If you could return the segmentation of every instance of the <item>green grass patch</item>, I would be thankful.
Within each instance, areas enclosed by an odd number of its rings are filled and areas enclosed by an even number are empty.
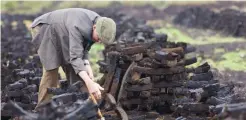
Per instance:
[[[168,1],[119,1],[122,5],[127,6],[135,6],[133,7],[140,6],[151,5],[156,8],[161,9],[168,7],[169,4]]]
[[[215,1],[189,1],[132,1],[128,0],[124,1],[87,1],[83,0],[81,1],[2,1],[1,4],[2,11],[7,12],[11,14],[34,14],[40,12],[44,9],[48,9],[50,11],[58,9],[68,8],[73,7],[92,8],[99,8],[108,7],[111,5],[115,6],[119,5],[136,7],[139,6],[151,5],[156,8],[161,9],[167,8],[168,6],[173,5],[185,6],[186,5],[195,5],[208,4],[215,3]]]
[[[193,38],[191,37],[186,33],[172,25],[173,24],[166,23],[164,27],[159,29],[157,29],[156,28],[155,33],[164,33],[168,35],[168,41],[179,42],[184,42],[195,45],[204,45],[209,44],[224,43],[241,42],[245,42],[246,44],[245,38],[226,37],[225,37],[218,34],[209,36],[205,36]],[[205,30],[204,32],[206,32]]]
[[[205,37],[206,38],[200,37],[196,38],[197,40],[195,41],[202,41],[201,43],[197,42],[197,44],[210,44],[223,43],[227,43],[240,42],[244,42],[246,43],[244,38],[236,38],[231,36],[229,37],[224,37],[218,34],[217,35]],[[203,38],[203,42],[202,40]]]
[[[179,42],[186,42],[191,44],[193,43],[194,45],[194,40],[190,37],[187,35],[183,33],[179,30],[173,27],[167,27],[163,28],[155,30],[155,33],[164,33],[168,35],[168,41]]]
[[[229,69],[237,71],[246,71],[246,50],[242,50],[240,51],[236,51],[225,53],[226,54],[222,55],[222,59],[223,58],[226,60],[219,61],[217,64],[219,69],[220,68]]]
[[[50,1],[4,1],[1,3],[2,11],[7,12],[11,14],[32,14],[40,12],[43,9],[48,8],[52,8],[52,2]]]
[[[160,9],[166,8],[171,5],[185,6],[188,5],[195,5],[208,4],[212,4],[217,2],[215,1],[134,1],[127,0],[123,1],[117,1],[119,2],[123,5],[128,6],[139,6],[152,5],[152,6],[157,8]]]
[[[34,14],[40,12],[44,9],[48,9],[50,11],[58,9],[71,8],[71,7],[90,8],[103,8],[107,7],[111,5],[115,6],[120,5],[127,6],[131,6],[135,7],[136,6],[140,6],[151,5],[158,8],[163,8],[167,5],[165,1],[154,1],[156,2],[150,1],[88,1],[82,0],[84,1],[3,1],[1,4],[2,11],[7,12],[11,14]]]
[[[108,7],[110,5],[111,1],[64,1],[60,3],[55,9],[71,8],[72,7],[77,6],[75,7],[90,8],[99,8]]]
[[[100,79],[103,74],[102,75],[99,71],[100,66],[97,64],[97,61],[105,59],[103,57],[102,50],[104,50],[104,45],[100,44],[94,44],[91,48],[89,52],[89,59],[93,72],[94,76],[96,81],[100,80]]]
[[[216,68],[220,70],[225,70],[227,69],[235,71],[245,71],[246,73],[246,50],[241,50],[239,51],[234,51],[226,53],[225,53],[221,56],[222,60],[217,61],[212,59],[213,58],[208,58],[202,59],[198,54],[197,57],[197,63],[195,63],[191,65],[187,66],[188,67],[196,67],[200,65],[204,62],[208,62],[213,68]],[[217,51],[221,51],[223,50],[219,50]]]
[[[223,48],[215,48],[214,50],[214,54],[218,54],[225,53],[225,49]]]
[[[189,1],[167,1],[167,4],[170,5],[177,5],[181,6],[192,5],[201,5],[212,4],[216,3],[216,0],[204,1],[191,1],[187,0]]]
[[[246,42],[245,38],[237,38],[229,36],[230,37],[223,36],[219,34],[215,34],[209,35],[206,30],[199,30],[199,33],[205,33],[203,34],[199,34],[194,38],[191,37],[188,33],[192,34],[196,34],[196,30],[192,28],[192,32],[187,32],[191,29],[187,28],[186,31],[182,31],[182,30],[175,26],[167,22],[160,20],[156,20],[158,21],[150,21],[146,24],[148,24],[156,28],[157,28],[158,24],[161,28],[155,30],[156,33],[164,33],[168,35],[168,41],[177,42],[185,42],[194,45],[219,44],[217,43],[228,43],[241,42],[246,44]],[[207,61],[212,67],[217,68],[220,70],[231,69],[229,70],[242,71],[246,71],[246,50],[241,50],[237,49],[236,51],[228,52],[226,53],[225,49],[221,48],[215,48],[214,50],[214,54],[213,56],[204,54],[205,59],[203,59],[198,55],[197,54],[198,62],[187,67],[196,67],[200,65],[203,62]],[[216,58],[215,55],[221,55],[221,58]]]

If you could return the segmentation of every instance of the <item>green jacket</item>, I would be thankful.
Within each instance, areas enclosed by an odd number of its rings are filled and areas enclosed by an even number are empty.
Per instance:
[[[46,70],[51,70],[57,68],[62,65],[71,64],[77,74],[80,71],[85,70],[83,59],[88,59],[88,53],[92,44],[93,44],[92,39],[92,27],[97,17],[101,17],[96,13],[87,9],[77,8],[71,8],[67,9],[62,9],[47,13],[39,17],[34,20],[31,26],[33,28],[39,25],[41,25],[40,29],[36,36],[31,40],[38,50],[38,54],[43,65]]]

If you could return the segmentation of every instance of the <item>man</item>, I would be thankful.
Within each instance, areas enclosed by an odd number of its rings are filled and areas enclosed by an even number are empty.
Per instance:
[[[47,13],[35,19],[31,25],[33,38],[32,41],[40,57],[41,62],[44,68],[42,77],[39,88],[38,102],[36,110],[42,102],[47,101],[51,99],[51,95],[47,94],[47,88],[53,87],[57,87],[58,83],[58,68],[61,66],[66,75],[67,78],[70,82],[70,84],[82,79],[87,87],[89,93],[94,95],[96,99],[101,99],[101,94],[100,90],[104,90],[100,85],[93,81],[94,79],[93,73],[90,64],[88,60],[88,52],[94,42],[101,42],[105,44],[109,44],[113,42],[116,32],[116,26],[115,22],[111,19],[106,17],[101,17],[96,13],[92,11],[86,9],[78,8],[70,8],[68,9],[62,9]]]

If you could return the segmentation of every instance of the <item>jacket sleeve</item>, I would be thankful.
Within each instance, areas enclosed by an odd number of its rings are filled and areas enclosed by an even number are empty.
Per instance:
[[[86,71],[86,69],[84,65],[84,63],[82,59],[84,51],[83,44],[84,40],[83,37],[76,26],[71,26],[69,29],[69,48],[70,62],[76,73],[77,74],[81,71]]]
[[[77,74],[81,71],[87,71],[83,61],[83,56],[84,56],[87,49],[84,48],[83,43],[84,41],[85,43],[85,39],[92,29],[92,23],[90,18],[88,17],[89,15],[79,9],[74,9],[66,13],[66,17],[65,24],[68,30],[69,34],[69,51],[70,63]]]

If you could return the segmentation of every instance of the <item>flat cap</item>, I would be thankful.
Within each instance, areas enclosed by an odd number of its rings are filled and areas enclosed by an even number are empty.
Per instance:
[[[109,44],[113,42],[115,38],[116,32],[116,24],[113,19],[105,17],[100,17],[97,19],[96,26],[96,31],[98,35],[98,36],[102,43],[107,44]]]

